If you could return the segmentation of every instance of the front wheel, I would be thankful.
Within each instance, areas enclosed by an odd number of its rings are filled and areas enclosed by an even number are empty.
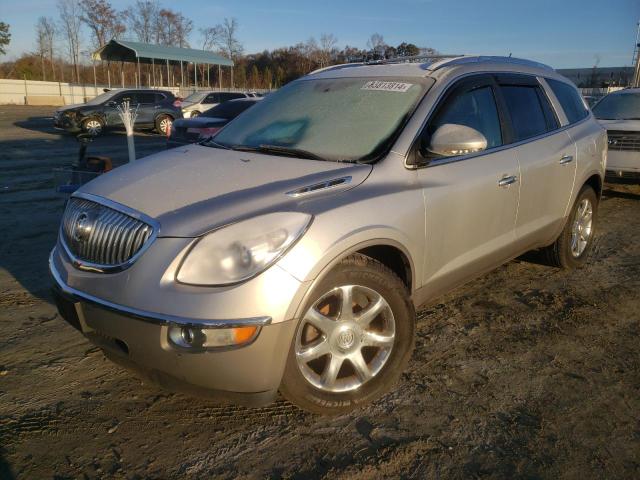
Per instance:
[[[168,136],[171,130],[173,119],[170,115],[160,115],[156,118],[155,125],[156,131],[164,136]]]
[[[357,254],[346,258],[315,287],[305,308],[290,349],[280,392],[293,403],[310,412],[329,415],[342,414],[377,398],[390,389],[406,366],[414,347],[415,313],[407,288],[392,271],[372,258]]]
[[[592,187],[585,185],[578,194],[566,224],[562,232],[553,244],[543,250],[549,263],[560,268],[570,269],[578,267],[585,262],[592,247],[597,218],[598,198]]]
[[[81,128],[84,133],[87,133],[93,136],[97,136],[101,134],[103,130],[104,126],[102,122],[99,118],[89,118],[82,121]]]

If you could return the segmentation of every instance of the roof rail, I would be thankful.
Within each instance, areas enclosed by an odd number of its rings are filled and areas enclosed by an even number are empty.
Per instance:
[[[389,58],[389,59],[372,60],[364,63],[367,64],[382,64],[405,63],[412,63],[417,62],[423,60],[432,60],[453,59],[457,58],[464,57],[464,55],[458,54],[427,54],[423,55],[403,56]]]
[[[309,75],[316,74],[322,72],[360,66],[381,65],[400,63],[414,63],[423,60],[453,59],[456,58],[461,57],[461,55],[449,54],[428,54],[426,55],[419,55],[395,57],[387,59],[371,60],[364,60],[360,62],[353,62],[342,64],[332,65],[317,69],[309,73]]]
[[[515,65],[520,65],[540,68],[554,70],[551,66],[538,62],[530,60],[512,57],[500,56],[463,56],[456,58],[444,59],[429,66],[428,69],[434,71],[444,67],[448,67],[473,63],[507,63]]]

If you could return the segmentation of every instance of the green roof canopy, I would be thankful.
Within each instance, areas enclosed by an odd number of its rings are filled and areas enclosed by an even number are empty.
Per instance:
[[[215,54],[209,51],[174,47],[113,39],[92,54],[95,60],[117,61],[148,64],[155,63],[159,60],[173,64],[178,64],[184,62],[228,66],[234,66],[233,61]]]

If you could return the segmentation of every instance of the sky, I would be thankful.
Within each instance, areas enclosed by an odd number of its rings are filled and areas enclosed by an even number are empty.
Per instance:
[[[640,19],[640,0],[386,0],[340,0],[307,1],[303,0],[241,0],[227,1],[205,0],[159,0],[163,6],[179,11],[194,21],[195,28],[190,40],[191,46],[197,48],[201,41],[198,29],[219,23],[226,17],[236,17],[239,24],[238,36],[248,54],[290,45],[330,32],[337,37],[339,48],[348,45],[364,48],[370,35],[376,32],[382,34],[387,44],[395,46],[403,41],[437,49],[440,53],[463,54],[510,55],[540,61],[557,68],[631,65],[638,23]],[[40,15],[57,18],[56,0],[0,0],[0,20],[11,24],[12,42],[4,59],[11,59],[34,49],[34,25]],[[116,9],[124,9],[135,0],[111,0]],[[84,34],[85,42],[89,44],[89,35]]]

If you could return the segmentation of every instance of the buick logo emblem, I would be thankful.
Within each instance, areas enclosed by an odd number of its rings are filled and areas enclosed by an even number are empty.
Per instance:
[[[84,242],[88,240],[93,229],[95,223],[96,215],[89,212],[82,212],[77,218],[74,228],[73,233],[73,238],[76,242],[80,243]]]

